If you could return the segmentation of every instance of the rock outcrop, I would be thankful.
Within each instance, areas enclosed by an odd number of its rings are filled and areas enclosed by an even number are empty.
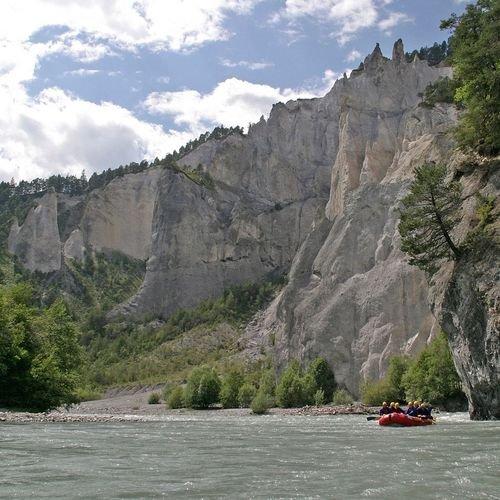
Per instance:
[[[469,403],[469,413],[473,419],[500,418],[500,223],[499,216],[500,208],[497,203],[491,216],[494,223],[487,227],[485,234],[480,235],[480,239],[463,256],[458,262],[450,262],[443,266],[431,281],[430,302],[434,313],[443,329],[447,334],[455,363]],[[500,189],[500,161],[484,167],[478,166],[470,173],[460,178],[465,189],[462,222],[455,232],[455,236],[460,242],[477,226],[477,195],[489,196],[498,200]]]
[[[89,195],[71,196],[50,191],[37,200],[21,225],[16,222],[12,225],[8,241],[8,248],[28,270],[48,273],[60,270],[64,258],[82,261],[86,253],[116,251],[134,259],[145,260],[149,257],[151,245],[151,226],[160,170],[156,167],[137,174],[131,174],[115,179],[102,188],[92,191]]]

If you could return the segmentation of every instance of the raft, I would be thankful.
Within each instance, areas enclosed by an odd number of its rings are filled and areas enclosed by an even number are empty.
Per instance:
[[[431,425],[434,423],[432,419],[428,419],[417,417],[410,416],[403,413],[392,413],[381,416],[378,421],[380,426],[420,426]]]

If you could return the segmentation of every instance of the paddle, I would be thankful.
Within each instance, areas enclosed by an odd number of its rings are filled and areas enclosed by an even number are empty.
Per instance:
[[[376,416],[372,415],[374,416],[367,416],[367,421],[379,420],[380,418],[380,416]]]

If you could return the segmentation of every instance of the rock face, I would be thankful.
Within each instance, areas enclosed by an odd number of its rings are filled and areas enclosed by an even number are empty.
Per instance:
[[[118,251],[134,259],[147,260],[151,246],[151,225],[160,171],[155,168],[140,173],[117,178],[101,189],[94,190],[87,196],[71,196],[49,192],[37,200],[36,207],[31,210],[20,227],[17,222],[12,225],[8,241],[9,251],[18,257],[20,261],[28,270],[46,273],[61,270],[63,258],[82,261],[86,253],[91,254],[95,251]]]
[[[453,109],[445,106],[428,109],[418,106],[420,93],[430,81],[444,75],[446,70],[431,68],[424,62],[406,63],[401,56],[402,45],[396,42],[393,60],[384,59],[378,47],[364,61],[363,70],[337,84],[327,98],[334,98],[338,104],[337,154],[331,172],[330,197],[324,213],[317,218],[312,230],[294,259],[287,286],[271,309],[272,317],[265,317],[263,326],[275,337],[275,358],[282,367],[291,357],[306,361],[320,355],[326,358],[334,367],[337,380],[356,395],[361,378],[377,379],[384,375],[390,355],[405,353],[417,353],[439,328],[427,305],[427,282],[424,274],[406,263],[406,259],[399,249],[398,220],[398,200],[405,194],[414,166],[426,161],[446,161],[451,145],[446,133],[456,118]]]
[[[38,205],[30,210],[25,220],[20,227],[15,220],[11,229],[8,240],[8,248],[11,253],[16,255],[27,269],[47,273],[60,269],[61,263],[61,245],[59,237],[57,214],[57,194],[52,191],[47,193],[39,200]]]
[[[498,245],[500,232],[499,211],[498,203],[494,212],[495,224],[489,228],[490,235],[474,251],[470,251],[457,262],[451,262],[443,266],[431,282],[430,297],[431,306],[443,329],[447,334],[455,363],[468,399],[471,418],[478,419],[500,418],[500,250]],[[500,163],[485,169],[478,168],[470,175],[462,178],[465,189],[462,227],[458,228],[456,237],[462,240],[468,230],[476,226],[475,206],[477,202],[471,194],[479,193],[499,199],[500,183]]]

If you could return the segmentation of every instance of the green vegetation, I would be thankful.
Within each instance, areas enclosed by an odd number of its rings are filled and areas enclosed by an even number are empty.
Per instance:
[[[262,391],[259,390],[255,397],[251,402],[250,408],[254,414],[264,414],[273,406],[273,401],[271,397]]]
[[[223,408],[237,408],[240,404],[238,396],[239,396],[240,389],[244,383],[244,378],[243,374],[240,370],[232,368],[224,377],[221,388],[220,399]]]
[[[402,199],[401,220],[398,228],[402,239],[401,249],[410,256],[410,263],[430,273],[434,273],[442,259],[460,258],[461,252],[454,242],[450,234],[459,219],[461,199],[461,186],[457,181],[446,182],[446,167],[432,164],[425,164],[415,169],[415,179],[411,185],[409,194]]]
[[[82,352],[78,342],[78,331],[63,302],[55,301],[49,308],[41,309],[34,306],[32,289],[26,285],[17,285],[0,288],[0,405],[44,411],[62,405],[70,404],[76,401],[77,385],[79,381],[78,372],[82,362]]]
[[[334,405],[349,405],[353,403],[354,401],[351,395],[347,390],[343,389],[338,389],[334,392],[333,396],[333,400],[332,401]]]
[[[254,385],[248,382],[242,384],[238,392],[238,403],[240,407],[249,407],[252,401],[256,394],[256,389]]]
[[[311,376],[315,388],[323,390],[325,398],[330,400],[336,387],[335,378],[333,372],[325,359],[321,357],[316,357],[309,366],[306,374]]]
[[[159,404],[160,402],[161,397],[159,393],[155,392],[154,392],[150,394],[148,398],[148,404]]]
[[[449,403],[453,406],[465,400],[451,354],[445,334],[441,333],[413,360],[399,356],[391,358],[387,375],[379,381],[366,381],[361,386],[362,401],[366,404],[379,405],[384,401],[396,401],[403,402],[416,399],[428,401],[434,404],[442,405],[446,408]]]
[[[452,400],[463,399],[460,380],[456,371],[445,334],[441,332],[427,348],[423,350],[413,363],[409,364],[408,368],[401,379],[401,384],[404,388],[407,399],[418,399],[432,402],[435,404],[446,405],[447,401]]]
[[[318,389],[314,394],[313,399],[315,407],[316,406],[321,406],[325,404],[325,394],[324,390],[320,389]]]
[[[432,108],[438,103],[454,103],[454,98],[457,87],[456,81],[447,77],[440,78],[427,86],[424,92],[423,99],[421,106]]]
[[[105,325],[103,310],[88,314],[86,331],[83,340],[89,354],[90,366],[88,383],[97,387],[135,383],[158,383],[166,380],[183,381],[194,366],[207,363],[213,365],[239,351],[237,343],[243,327],[256,312],[267,304],[281,287],[283,282],[282,277],[259,284],[249,284],[230,287],[217,299],[204,301],[194,309],[176,311],[162,326],[156,323],[139,325],[118,320]]]
[[[167,402],[167,406],[172,409],[176,409],[181,408],[185,406],[184,397],[184,390],[181,386],[177,386],[172,389],[168,397]]]
[[[405,55],[407,62],[412,62],[416,54],[419,58],[419,59],[428,61],[430,66],[434,66],[446,60],[450,56],[451,52],[451,48],[447,42],[443,41],[444,42],[440,43],[435,42],[431,47],[426,46],[421,48],[410,53],[407,52]]]
[[[465,109],[456,132],[456,136],[462,148],[475,150],[482,154],[495,155],[500,151],[500,4],[497,0],[479,0],[474,4],[467,5],[461,17],[454,14],[448,19],[441,22],[441,29],[451,29],[450,46],[451,50],[450,61],[453,67],[456,88],[455,101],[463,105]]]
[[[189,377],[184,393],[184,401],[187,407],[198,409],[205,409],[219,401],[220,380],[215,370],[207,366],[195,367]]]

